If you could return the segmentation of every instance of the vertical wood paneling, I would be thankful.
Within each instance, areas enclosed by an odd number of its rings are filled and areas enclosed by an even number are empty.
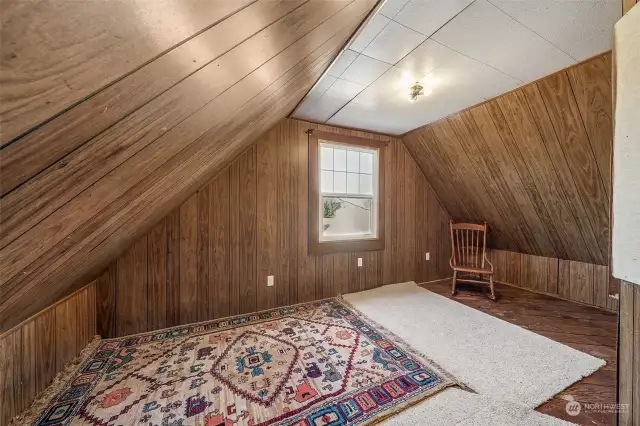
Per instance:
[[[166,271],[167,284],[166,282],[167,311],[166,316],[167,326],[171,326],[180,324],[180,301],[181,297],[180,286],[181,273],[180,260],[180,216],[180,209],[176,209],[165,218],[165,222],[167,235],[166,240],[167,248]]]
[[[97,334],[106,337],[117,336],[116,323],[116,308],[117,270],[117,262],[114,262],[105,269],[96,281],[97,303],[96,307],[97,315]]]
[[[0,423],[5,424],[16,414],[19,413],[22,407],[22,388],[20,384],[21,376],[21,364],[22,360],[21,353],[21,330],[16,330],[3,337],[0,341]]]
[[[388,151],[385,178],[385,230],[387,241],[385,250],[375,252],[339,253],[322,256],[309,256],[307,243],[308,185],[308,139],[305,130],[318,126],[294,120],[283,120],[172,213],[160,222],[145,236],[148,261],[146,278],[148,297],[146,304],[138,299],[135,306],[147,306],[145,330],[255,311],[373,288],[383,284],[412,280],[421,282],[450,276],[448,226],[450,218],[409,153],[398,139],[392,139]],[[117,277],[113,277],[113,266],[100,277],[98,291],[108,296],[112,290],[115,302],[100,306],[98,320],[106,338],[122,335],[131,323],[137,324],[139,311],[133,311],[131,301],[122,298],[135,291],[138,278],[128,274],[132,255],[128,252],[117,263]],[[322,130],[386,140],[390,137],[322,126]],[[275,287],[267,287],[267,275],[275,275]],[[363,267],[357,267],[357,258],[363,258]],[[425,252],[430,252],[431,260],[425,261]]]
[[[208,295],[210,279],[209,274],[209,246],[210,248],[209,237],[210,228],[209,224],[210,216],[209,210],[210,206],[209,197],[210,197],[208,187],[203,187],[198,193],[198,209],[197,214],[198,218],[197,251],[197,293],[198,297],[197,308],[197,320],[202,321],[209,318],[209,295]]]
[[[396,148],[391,147],[391,149],[387,149],[386,158],[385,189],[385,249],[383,255],[383,283],[387,284],[396,282],[396,275],[394,265],[397,259],[396,254],[396,249],[398,242],[398,238],[396,230],[397,215],[396,214],[396,204],[397,202],[395,188],[397,187],[398,175]],[[343,287],[343,292],[346,293],[349,285]],[[394,188],[394,190],[389,190],[389,188]]]
[[[5,425],[13,417],[29,407],[37,395],[49,385],[57,373],[87,345],[96,333],[96,325],[97,294],[94,282],[32,318],[0,337],[0,424]]]
[[[210,278],[209,305],[210,309],[209,318],[215,318],[224,317],[230,315],[230,281],[229,265],[230,259],[229,208],[230,204],[229,193],[229,169],[221,173],[208,185],[210,193],[210,251]]]
[[[256,220],[257,216],[256,205],[256,149],[255,144],[239,158],[239,189],[238,198],[239,202],[238,219],[239,230],[238,263],[234,266],[239,271],[237,284],[240,290],[239,297],[239,313],[255,312],[257,308],[257,287],[256,276],[257,243]]]
[[[637,378],[640,374],[640,363],[637,362],[640,351],[640,323],[637,319],[640,313],[636,309],[640,308],[640,286],[622,281],[620,291],[619,335],[618,344],[618,403],[628,405],[628,410],[621,410],[618,421],[620,426],[635,426],[634,420],[640,409],[640,403],[635,403],[640,393],[640,383],[637,383]]]
[[[292,138],[297,130],[297,122],[287,121],[274,129],[277,164],[276,192],[278,201],[277,206],[277,220],[276,224],[277,234],[277,245],[276,254],[278,283],[275,287],[275,302],[276,306],[288,305],[290,300],[290,286],[295,285],[295,278],[297,259],[296,245],[297,229],[294,225],[294,219],[296,215],[295,190],[294,185],[295,179],[291,178],[296,175],[296,163],[292,158],[294,151],[292,147]],[[267,195],[258,191],[258,211],[262,210],[261,201]]]
[[[50,309],[38,315],[33,321],[35,328],[35,355],[37,370],[35,383],[38,391],[44,389],[53,379],[57,371],[56,366],[56,347],[55,342],[57,338],[56,329],[56,317],[54,309]],[[92,334],[98,334],[99,332],[96,328]]]
[[[60,371],[64,368],[65,364],[71,360],[79,351],[82,347],[78,347],[76,340],[76,326],[77,298],[70,298],[63,302],[58,304],[54,309],[56,319],[55,322],[56,327],[55,332],[56,338],[55,342],[56,362],[56,371]]]
[[[309,195],[308,182],[308,136],[305,132],[305,126],[299,123],[298,128],[294,138],[297,154],[297,195],[296,199],[297,217],[297,221],[296,225],[298,230],[297,247],[298,266],[297,277],[297,301],[302,302],[313,300],[315,293],[315,268],[316,264],[314,258],[308,255],[308,199]],[[308,127],[313,129],[318,126],[313,125]]]
[[[180,206],[180,253],[179,257],[180,267],[180,281],[179,279],[180,298],[179,321],[182,324],[198,321],[198,209],[198,196],[196,193]]]
[[[570,299],[573,300],[588,304],[593,305],[593,264],[589,264],[581,262],[573,262],[572,260],[570,267]]]
[[[499,250],[491,249],[488,256],[494,267],[496,280],[538,292],[548,293],[565,299],[617,312],[617,302],[608,296],[608,283],[611,276],[609,267],[587,263]]]
[[[279,286],[282,278],[279,272],[277,251],[279,246],[278,229],[278,205],[289,202],[278,196],[278,166],[277,137],[276,132],[269,132],[256,147],[257,155],[257,201],[258,205],[257,214],[257,289],[258,311],[274,307],[276,303],[276,287],[266,287],[267,276],[272,275]]]
[[[147,305],[148,301],[147,286],[147,236],[145,235],[132,246],[117,262],[116,310],[116,329],[118,335],[123,335],[139,333],[147,330]]]
[[[534,255],[601,265],[608,264],[609,196],[612,134],[611,109],[611,54],[607,53],[527,85],[491,100],[410,132],[403,136],[403,141],[453,217],[456,221],[488,222],[493,232],[489,247]]]
[[[167,297],[166,293],[167,287],[167,274],[167,228],[164,219],[152,229],[148,234],[147,242],[148,246],[148,308],[147,323],[148,329],[161,329],[167,327]]]

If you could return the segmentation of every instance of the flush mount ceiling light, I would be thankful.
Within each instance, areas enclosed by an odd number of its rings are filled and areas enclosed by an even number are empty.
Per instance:
[[[412,101],[416,101],[419,95],[424,95],[424,87],[420,82],[416,82],[411,86],[409,87],[410,91],[410,100]]]

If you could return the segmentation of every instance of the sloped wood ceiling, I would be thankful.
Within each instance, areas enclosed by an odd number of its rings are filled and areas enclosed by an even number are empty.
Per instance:
[[[0,294],[0,330],[6,330],[84,283],[182,201],[291,110],[318,78],[374,6],[377,0],[251,0],[223,1],[187,0],[88,2],[25,1],[11,0],[2,3],[2,53],[0,125],[2,129],[1,171]]]
[[[406,134],[403,141],[418,163],[450,213],[456,220],[487,221],[493,232],[492,246],[496,248],[603,265],[608,264],[609,226],[610,164],[612,142],[611,83],[611,54],[605,54],[516,90],[480,105]]]

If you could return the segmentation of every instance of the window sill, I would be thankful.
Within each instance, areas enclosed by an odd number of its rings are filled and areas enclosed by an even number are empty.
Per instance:
[[[386,249],[384,239],[380,238],[376,239],[349,240],[329,241],[310,241],[309,248],[309,254],[313,255],[322,254],[345,253],[367,251],[378,251]]]

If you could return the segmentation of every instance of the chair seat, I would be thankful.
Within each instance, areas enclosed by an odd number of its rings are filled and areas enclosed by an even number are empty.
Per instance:
[[[453,269],[457,271],[458,271],[481,274],[486,274],[490,275],[494,272],[487,268],[477,268],[465,266],[453,266]]]

